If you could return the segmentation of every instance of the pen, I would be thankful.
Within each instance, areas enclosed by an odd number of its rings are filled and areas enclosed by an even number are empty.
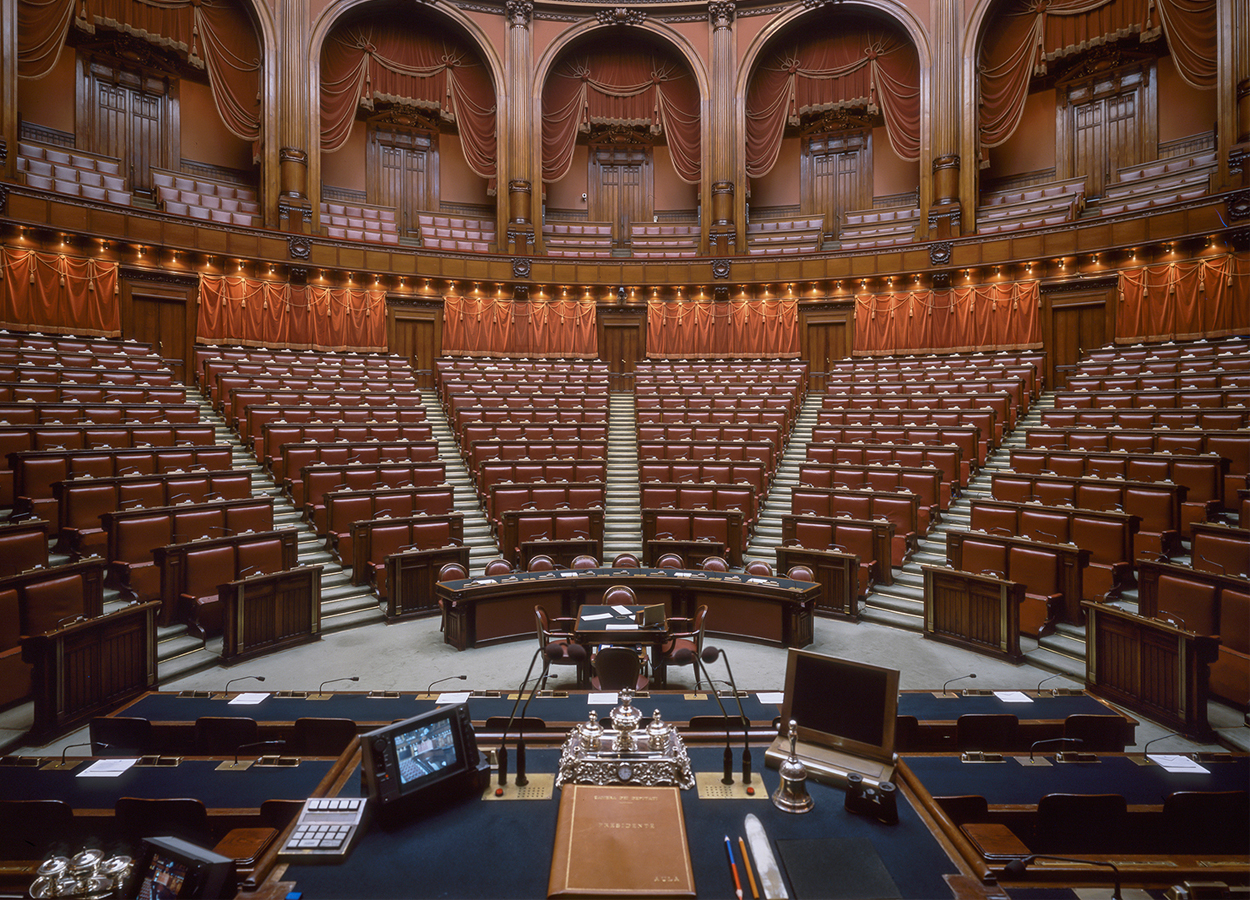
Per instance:
[[[740,835],[738,842],[741,854],[743,858],[748,880],[754,900],[758,900],[759,896],[759,892],[745,843]]]
[[[735,885],[735,891],[737,900],[743,900],[743,895],[737,867],[733,854],[732,845],[727,835],[725,835],[724,840],[729,862],[730,868]]]

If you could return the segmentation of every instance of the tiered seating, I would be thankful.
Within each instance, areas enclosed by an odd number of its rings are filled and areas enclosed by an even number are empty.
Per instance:
[[[127,188],[118,159],[27,141],[19,141],[17,167],[19,172],[24,172],[26,184],[31,187],[88,199],[129,206],[131,202],[131,193]]]
[[[821,217],[808,218],[802,217],[750,221],[747,226],[747,247],[749,255],[790,255],[815,252],[820,249],[824,223]]]
[[[224,225],[251,227],[262,225],[256,191],[252,188],[198,176],[191,177],[178,172],[153,169],[152,173],[158,207],[173,215],[183,216]]]
[[[1217,163],[1214,151],[1150,162],[1119,169],[1115,181],[1106,186],[1098,212],[1104,215],[1141,212],[1154,207],[1164,206],[1204,196],[1209,192],[1210,176],[1215,173]]]
[[[612,248],[612,223],[572,222],[545,222],[542,227],[544,245],[547,255],[555,257],[572,258],[610,258]]]
[[[896,207],[892,208],[849,211],[845,213],[839,235],[840,248],[844,250],[874,247],[882,247],[913,243],[916,239],[916,229],[919,223],[920,212],[918,207]]]
[[[463,252],[489,252],[496,240],[496,227],[494,219],[443,215],[432,213],[419,213],[417,217],[422,246],[428,249]]]
[[[651,562],[660,552],[677,551],[689,567],[697,567],[699,552],[705,557],[725,555],[712,547],[702,548],[696,542],[712,535],[712,519],[676,519],[668,511],[727,514],[724,536],[717,529],[714,544],[728,541],[729,560],[740,565],[749,535],[806,390],[806,363],[747,362],[735,363],[640,363],[635,371],[639,449],[639,471],[644,528],[644,556]]]
[[[327,235],[332,238],[393,244],[398,244],[399,238],[395,209],[388,207],[357,205],[334,202],[321,202],[321,221]]]
[[[433,441],[385,441],[376,439],[364,442],[342,440],[329,443],[310,441],[282,444],[276,457],[271,460],[269,467],[275,481],[282,485],[283,490],[297,508],[303,508],[305,501],[305,469],[322,465],[331,466],[430,463],[438,461],[438,444]]]
[[[1017,190],[983,192],[977,212],[977,230],[980,235],[1058,225],[1076,220],[1085,205],[1085,178],[1081,177],[1058,182],[1036,185]]]
[[[699,225],[659,224],[642,224],[630,223],[630,239],[633,257],[648,259],[668,259],[697,256],[700,235]]]
[[[602,557],[608,426],[608,373],[604,363],[561,363],[533,360],[442,359],[436,362],[435,373],[442,401],[504,557],[514,564],[527,565],[529,557],[541,552],[566,565],[580,552]]]

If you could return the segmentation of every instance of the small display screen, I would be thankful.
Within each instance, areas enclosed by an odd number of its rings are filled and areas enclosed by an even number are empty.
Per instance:
[[[807,728],[870,745],[881,746],[884,740],[883,710],[889,706],[888,681],[881,671],[845,663],[839,660],[801,656],[796,659],[797,670],[790,715]]]
[[[406,786],[457,764],[458,759],[452,719],[445,717],[394,736],[400,784]]]
[[[182,891],[189,869],[188,865],[154,853],[139,890],[138,900],[171,900],[182,896]]]

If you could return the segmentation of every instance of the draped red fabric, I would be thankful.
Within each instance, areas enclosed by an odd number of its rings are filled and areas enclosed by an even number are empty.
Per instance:
[[[1105,43],[1129,39],[1146,42],[1165,34],[1172,57],[1184,79],[1197,88],[1215,88],[1216,79],[1216,0],[1011,0],[1007,0],[987,23],[979,57],[981,145],[986,148],[999,146],[1011,137],[1021,120],[1032,76],[1046,74],[1048,61],[1080,53]]]
[[[980,349],[1027,349],[1041,346],[1040,322],[1038,316],[1039,285],[1036,281],[962,287],[941,291],[917,291],[856,296],[854,355],[883,355],[964,351]]]
[[[206,70],[216,107],[228,129],[240,139],[256,142],[260,137],[260,78],[262,66],[259,37],[250,17],[238,0],[94,0],[81,4],[89,18],[76,20],[77,26],[89,31],[104,29],[123,32],[176,52],[193,66]],[[23,78],[38,78],[47,75],[55,65],[78,4],[72,0],[19,0],[19,72]]]
[[[652,134],[664,134],[677,175],[688,183],[699,183],[701,170],[700,101],[697,83],[684,64],[641,40],[622,38],[609,46],[595,47],[560,61],[553,69],[543,89],[543,120],[542,143],[544,181],[554,182],[563,178],[571,168],[578,132],[589,132],[592,125],[618,125],[647,128]]]
[[[363,23],[335,30],[323,45],[320,95],[322,151],[331,152],[340,149],[349,137],[358,106],[373,110],[375,101],[404,103],[456,124],[468,167],[481,178],[494,179],[497,170],[496,95],[488,71],[470,45],[445,30],[431,30],[414,21],[389,21],[384,24]]]
[[[0,327],[28,330],[34,328],[50,332],[116,337],[120,335],[117,295],[118,287],[118,268],[116,263],[3,247],[0,258],[3,265],[2,294],[0,298]]]
[[[206,343],[235,343],[247,346],[284,347],[298,349],[345,349],[374,351],[386,349],[385,326],[385,292],[380,290],[293,285],[238,277],[202,276],[200,280],[197,339]]]
[[[838,14],[836,31],[807,26],[779,39],[777,47],[765,55],[752,76],[746,99],[746,164],[748,177],[757,178],[768,173],[777,160],[786,124],[797,125],[803,115],[852,106],[866,106],[869,113],[881,111],[894,152],[902,159],[918,160],[920,142],[920,64],[914,45],[900,28],[857,15]]]
[[[654,299],[648,302],[647,357],[680,359],[730,357],[753,358],[797,358],[800,354],[799,346],[797,300],[789,299],[748,299],[716,302],[711,300],[669,302]]]
[[[499,298],[478,298],[449,295],[445,297],[442,339],[444,354],[464,356],[557,358],[594,358],[598,354],[596,309],[593,302],[574,300],[549,300],[517,301]]]
[[[1116,324],[1116,342],[1196,339],[1202,337],[1243,333],[1250,328],[1250,254],[1240,253],[1210,259],[1181,261],[1120,272]]]

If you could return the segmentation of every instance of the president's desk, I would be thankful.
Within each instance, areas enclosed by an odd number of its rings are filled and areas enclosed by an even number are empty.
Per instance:
[[[434,709],[439,694],[385,692],[277,693],[254,705],[230,704],[229,696],[151,692],[115,712],[116,716],[142,718],[151,722],[154,745],[146,752],[183,753],[191,749],[195,720],[202,717],[245,716],[258,721],[258,740],[289,740],[294,732],[294,722],[301,718],[336,718],[356,721],[360,734]],[[960,716],[1014,714],[1019,719],[1015,749],[1027,750],[1034,741],[1062,737],[1068,716],[1118,716],[1123,746],[1133,744],[1136,721],[1084,692],[1029,692],[1029,703],[1010,703],[989,691],[965,694],[953,689],[947,693],[923,691],[900,692],[896,731],[900,750],[927,751],[952,750],[956,747],[956,726]],[[634,702],[647,715],[658,709],[663,719],[685,732],[724,729],[720,705],[709,692],[654,691]],[[525,731],[541,740],[562,740],[569,728],[587,719],[589,694],[582,691],[547,691],[538,693],[525,710]],[[477,732],[500,734],[517,701],[515,691],[473,692],[467,702]],[[751,730],[771,736],[780,705],[762,702],[757,692],[740,697]],[[737,703],[730,695],[720,699],[728,716],[737,719]],[[611,710],[613,703],[597,707],[601,717]]]
[[[277,865],[254,897],[259,900],[284,897],[294,889],[310,900],[357,898],[535,898],[546,898],[560,794],[556,788],[551,799],[502,801],[474,796],[425,809],[393,825],[374,817],[349,858],[337,865]],[[899,890],[897,896],[926,900],[977,895],[977,884],[971,884],[928,819],[903,797],[899,799],[899,824],[890,826],[845,811],[843,790],[809,782],[816,808],[806,815],[788,815],[775,808],[767,798],[779,784],[776,770],[754,773],[755,799],[700,799],[695,788],[680,793],[696,890],[700,898],[733,898],[734,892],[723,840],[728,834],[738,857],[737,837],[745,836],[744,817],[752,812],[762,821],[777,854],[777,841],[820,840],[806,855],[813,860],[830,860],[838,850],[852,858],[832,876],[846,883],[860,877],[859,864],[879,859]],[[723,748],[689,747],[695,772],[721,772]],[[528,773],[554,773],[558,762],[558,750],[529,750]],[[348,780],[341,795],[358,795],[359,781]],[[751,895],[742,860],[737,861],[746,897]],[[622,856],[637,866],[646,867],[647,859],[629,859],[627,848]],[[952,891],[948,877],[960,884],[961,892]]]
[[[575,616],[581,604],[600,604],[605,590],[622,585],[632,588],[640,605],[664,604],[668,616],[692,617],[700,605],[708,605],[707,633],[787,647],[805,647],[813,641],[813,609],[822,588],[814,583],[739,574],[667,569],[622,569],[604,568],[525,573],[442,582],[435,589],[444,612],[444,640],[459,650],[506,641],[532,638],[536,635],[535,605],[543,606],[550,617]]]

